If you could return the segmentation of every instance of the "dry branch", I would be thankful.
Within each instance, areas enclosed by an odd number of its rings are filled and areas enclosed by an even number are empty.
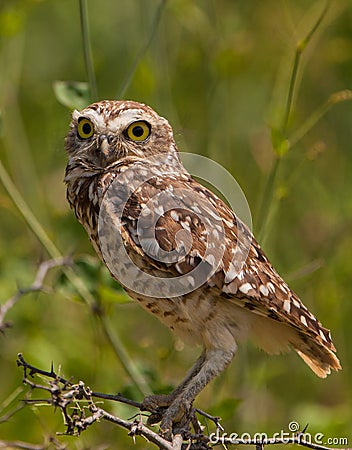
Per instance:
[[[63,415],[66,428],[65,434],[72,435],[79,435],[90,426],[94,423],[102,420],[106,420],[128,430],[130,435],[133,439],[138,435],[144,436],[149,441],[155,444],[159,449],[166,450],[181,450],[182,446],[182,438],[175,436],[173,442],[169,442],[143,424],[142,420],[127,421],[111,414],[94,403],[93,397],[107,399],[121,402],[140,408],[140,404],[125,398],[119,394],[115,395],[109,395],[94,392],[81,381],[75,384],[56,374],[53,370],[47,371],[37,368],[27,363],[19,353],[17,363],[24,371],[24,376],[23,380],[32,390],[37,389],[48,392],[50,395],[47,399],[25,400],[23,401],[28,404],[46,403],[61,410]],[[47,378],[47,385],[40,385],[28,378],[36,375],[40,375]]]
[[[7,300],[4,304],[0,305],[0,332],[4,332],[6,328],[11,327],[11,323],[5,320],[7,314],[17,303],[23,296],[34,292],[45,291],[49,291],[49,288],[44,285],[44,281],[49,270],[53,268],[63,266],[67,266],[72,264],[72,260],[66,256],[61,258],[52,259],[45,261],[40,264],[36,273],[35,278],[33,282],[29,287],[25,288],[21,288],[11,297]]]
[[[141,404],[126,398],[119,394],[105,394],[92,391],[83,381],[73,383],[55,373],[52,366],[49,372],[38,368],[27,363],[19,353],[17,362],[18,366],[22,367],[24,372],[23,382],[31,388],[31,392],[35,389],[46,392],[49,397],[42,399],[28,399],[22,400],[27,404],[47,404],[61,410],[66,428],[65,434],[78,436],[89,427],[95,423],[104,420],[111,422],[129,431],[128,435],[134,440],[139,434],[162,450],[206,450],[218,445],[252,445],[258,450],[267,445],[284,444],[295,444],[316,450],[335,450],[330,448],[307,441],[303,432],[298,432],[295,436],[284,438],[242,439],[238,438],[234,439],[224,437],[219,434],[225,430],[219,425],[220,418],[214,417],[203,411],[196,409],[192,409],[186,428],[173,436],[172,442],[159,435],[143,423],[143,417],[140,412],[134,420],[125,420],[110,413],[96,404],[94,398],[120,402],[141,409]],[[203,430],[196,417],[196,413],[213,421],[217,430],[216,438],[203,434]],[[45,384],[39,384],[32,380],[35,376],[39,376],[43,379]],[[188,426],[190,421],[196,434],[191,434]]]

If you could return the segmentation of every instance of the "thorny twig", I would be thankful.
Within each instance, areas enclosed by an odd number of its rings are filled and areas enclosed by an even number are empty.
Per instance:
[[[106,398],[135,406],[140,408],[141,404],[125,398],[119,394],[115,395],[108,395],[94,392],[81,381],[75,384],[56,374],[53,370],[47,371],[37,368],[27,363],[19,353],[17,363],[24,371],[24,383],[30,386],[32,390],[37,389],[43,390],[49,393],[50,397],[46,399],[34,400],[25,400],[25,403],[37,403],[39,402],[49,404],[61,410],[63,415],[66,428],[65,434],[74,435],[79,435],[90,426],[94,423],[102,420],[106,420],[128,430],[133,439],[138,435],[143,436],[162,450],[182,450],[183,439],[177,436],[174,437],[173,442],[169,442],[143,424],[142,420],[127,421],[111,414],[94,403],[93,397],[100,398]],[[38,374],[48,379],[46,386],[37,384],[28,378]]]
[[[167,440],[146,426],[142,421],[142,415],[138,414],[135,420],[125,420],[108,412],[96,404],[92,398],[96,398],[121,402],[141,409],[141,404],[126,398],[119,394],[105,394],[93,391],[81,381],[75,384],[56,374],[51,366],[50,371],[45,371],[27,363],[19,353],[17,363],[25,371],[23,380],[26,385],[30,386],[31,390],[38,389],[49,393],[49,397],[45,399],[24,399],[25,404],[32,404],[45,403],[61,410],[66,428],[65,434],[74,435],[79,435],[91,425],[102,420],[111,422],[129,431],[129,435],[134,440],[137,435],[142,436],[162,450],[205,450],[210,449],[217,445],[251,445],[262,450],[265,445],[284,444],[290,443],[295,444],[316,450],[335,450],[330,448],[307,441],[304,432],[300,432],[293,436],[282,439],[278,438],[252,439],[228,438],[226,434],[220,434],[224,431],[219,423],[220,419],[198,409],[192,410],[187,424],[187,428],[174,435],[172,441]],[[218,432],[208,436],[202,433],[202,427],[196,417],[195,412],[214,422]],[[37,384],[31,380],[36,374],[45,379],[46,385]],[[191,434],[188,429],[189,421],[193,426],[196,434]]]
[[[17,303],[23,296],[33,292],[46,291],[50,290],[44,285],[45,277],[50,269],[61,266],[67,266],[72,264],[72,260],[68,257],[62,257],[48,260],[41,263],[38,268],[33,283],[29,287],[25,288],[21,288],[11,297],[7,300],[4,304],[0,305],[0,332],[4,332],[6,328],[11,327],[11,323],[5,320],[6,315]]]

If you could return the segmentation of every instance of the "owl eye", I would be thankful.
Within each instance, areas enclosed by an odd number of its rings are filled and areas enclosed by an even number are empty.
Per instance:
[[[93,124],[89,119],[85,118],[80,118],[78,121],[77,133],[80,138],[82,139],[86,139],[90,138],[93,134],[94,132],[94,128]]]
[[[127,128],[126,133],[127,137],[131,140],[136,141],[143,141],[147,139],[150,134],[151,129],[149,124],[146,122],[142,121],[138,121],[133,123]]]

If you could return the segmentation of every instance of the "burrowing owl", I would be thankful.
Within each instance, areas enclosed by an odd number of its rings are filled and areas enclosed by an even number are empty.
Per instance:
[[[274,269],[249,230],[223,201],[192,178],[180,161],[171,126],[150,107],[133,101],[102,101],[91,105],[81,111],[74,111],[66,144],[69,159],[66,170],[67,198],[77,217],[86,230],[98,255],[131,296],[188,343],[202,345],[203,352],[186,377],[173,393],[167,396],[149,396],[144,401],[144,409],[151,410],[157,407],[165,407],[160,429],[171,431],[190,407],[197,394],[230,363],[236,352],[238,342],[248,337],[267,352],[273,354],[293,348],[309,367],[320,377],[325,378],[331,369],[340,370],[340,366],[330,334],[304,305]],[[135,271],[129,272],[131,266]]]

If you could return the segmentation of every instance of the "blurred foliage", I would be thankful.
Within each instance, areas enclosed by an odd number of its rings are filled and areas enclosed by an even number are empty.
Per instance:
[[[319,0],[237,0],[208,0],[128,1],[87,1],[90,30],[90,39],[99,99],[112,98],[125,90],[124,97],[148,103],[172,123],[180,149],[205,155],[225,166],[239,182],[248,199],[265,251],[305,302],[332,332],[344,370],[324,380],[317,379],[294,354],[270,358],[248,344],[242,345],[231,367],[199,396],[195,405],[224,418],[223,424],[230,433],[278,432],[294,420],[327,437],[348,437],[351,447],[352,399],[351,368],[352,316],[352,188],[351,179],[352,103],[346,102],[332,106],[292,149],[285,148],[272,187],[273,198],[267,202],[267,225],[263,231],[257,218],[263,191],[275,163],[271,135],[276,149],[330,99],[332,94],[352,87],[352,3],[347,0],[331,1],[330,7],[300,58],[290,117],[281,134],[296,46],[313,28],[326,3]],[[155,392],[163,392],[178,383],[200,350],[184,347],[158,321],[133,304],[99,264],[85,234],[66,204],[63,177],[66,160],[62,143],[71,117],[67,108],[84,104],[87,98],[86,76],[78,0],[2,0],[0,9],[0,151],[2,163],[46,232],[63,254],[72,254],[78,263],[77,272],[122,341],[135,368]],[[142,399],[105,336],[96,314],[87,307],[65,276],[56,269],[47,280],[53,291],[24,297],[8,315],[14,326],[1,337],[0,417],[16,405],[24,394],[17,391],[22,377],[14,362],[19,351],[33,364],[49,369],[52,360],[68,378],[83,379],[97,391],[120,392]],[[1,231],[0,252],[1,302],[32,282],[39,262],[49,257],[6,191],[0,184]],[[44,437],[64,430],[61,416],[42,407],[26,407],[0,426],[0,438],[40,443]],[[126,433],[109,423],[99,423],[78,438],[60,437],[72,449],[125,448],[133,445]],[[130,418],[136,411],[123,405],[112,405],[112,412]],[[136,448],[153,448],[138,438]]]
[[[63,81],[55,81],[53,85],[54,92],[56,97],[60,103],[69,108],[74,109],[72,108],[82,109],[89,104],[89,87],[88,83],[84,82],[79,82],[71,81],[67,82]]]

